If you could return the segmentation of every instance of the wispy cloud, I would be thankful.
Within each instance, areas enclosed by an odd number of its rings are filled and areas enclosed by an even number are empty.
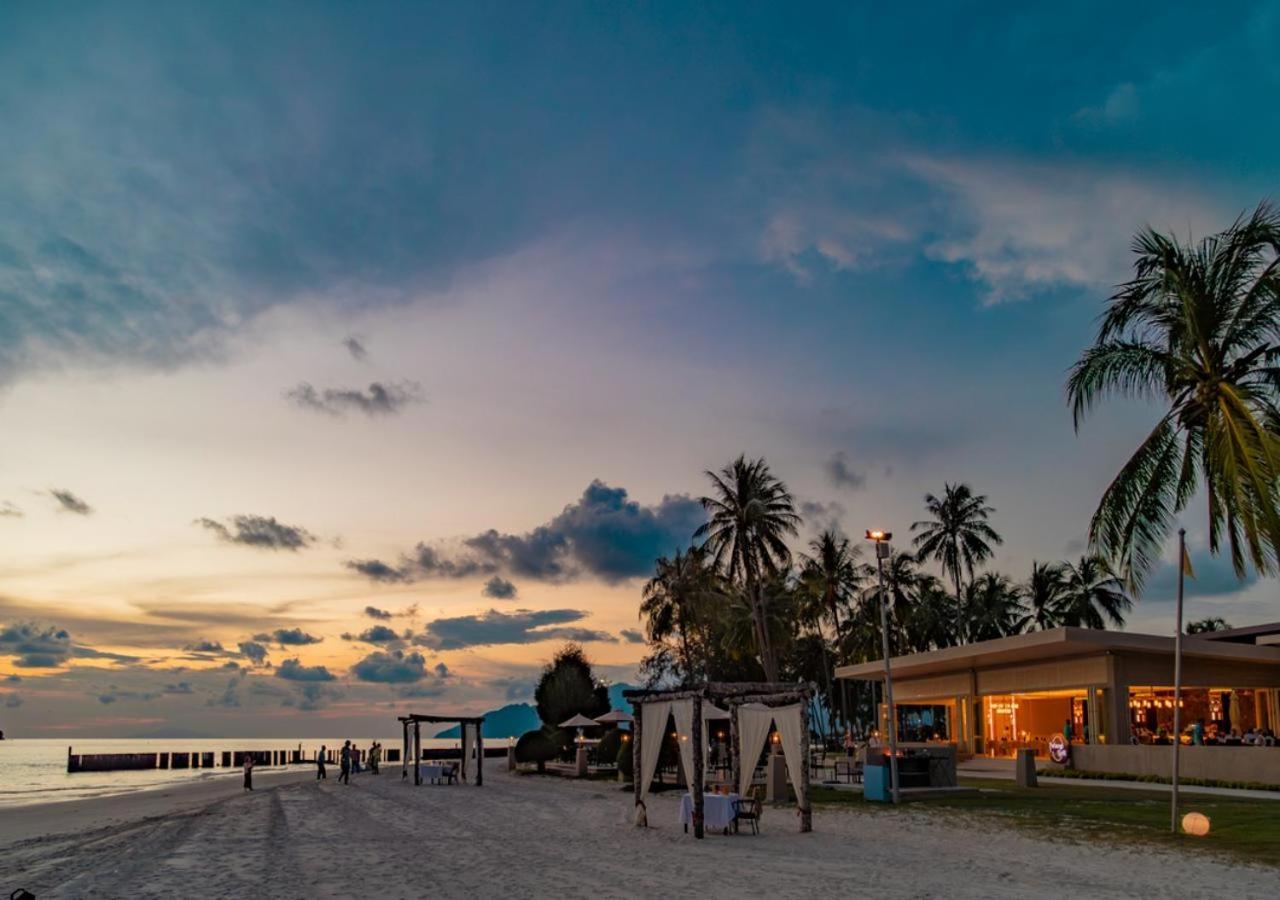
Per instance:
[[[57,502],[59,511],[84,516],[93,514],[93,508],[85,501],[67,489],[50,489],[47,494]]]
[[[297,551],[314,543],[316,537],[304,528],[285,524],[272,517],[253,515],[236,515],[223,522],[208,518],[197,519],[195,523],[212,532],[222,541],[260,549]]]
[[[857,490],[865,486],[866,482],[865,474],[856,470],[852,465],[849,455],[844,451],[837,451],[824,463],[824,470],[832,484],[838,487]]]
[[[0,502],[0,518],[22,518],[25,514],[21,509],[8,501]]]
[[[356,336],[352,335],[345,338],[342,343],[354,360],[361,361],[365,361],[368,357],[368,350],[360,338]]]
[[[335,416],[342,416],[349,412],[359,412],[370,417],[393,415],[402,411],[408,406],[424,402],[421,386],[414,382],[406,381],[397,383],[372,382],[367,389],[328,388],[320,390],[305,382],[288,391],[285,396],[290,402],[299,407]]]
[[[437,619],[426,624],[422,632],[413,638],[413,642],[437,650],[452,650],[472,647],[511,644],[527,644],[547,640],[561,640],[616,643],[618,639],[609,633],[581,627],[569,627],[570,623],[578,622],[588,617],[586,612],[569,609],[517,610],[507,614],[493,609],[481,614]]]

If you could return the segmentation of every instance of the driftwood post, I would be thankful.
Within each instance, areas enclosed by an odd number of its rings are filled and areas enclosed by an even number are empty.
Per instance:
[[[634,713],[632,727],[632,752],[633,786],[635,806],[639,807],[644,803],[641,793],[643,765],[642,754],[642,729],[644,704],[636,701],[633,705]]]
[[[421,753],[420,722],[416,720],[414,722],[414,759],[413,763],[414,781],[415,785],[419,785],[422,783],[420,763]]]
[[[704,754],[702,720],[702,699],[695,696],[692,700],[692,733],[689,738],[692,742],[692,752],[691,795],[695,838],[700,839],[704,838],[704,773],[703,758]]]
[[[476,767],[476,776],[475,785],[478,787],[483,785],[483,768],[484,750],[481,724],[476,724],[475,729]]]
[[[812,810],[809,798],[810,766],[810,722],[807,704],[801,703],[800,708],[801,727],[800,744],[800,753],[801,759],[800,772],[792,773],[800,803],[801,833],[812,831]]]

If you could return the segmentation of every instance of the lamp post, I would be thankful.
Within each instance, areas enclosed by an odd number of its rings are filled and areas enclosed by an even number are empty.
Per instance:
[[[896,710],[894,702],[891,669],[888,612],[888,598],[885,592],[883,570],[883,560],[889,557],[891,550],[889,542],[893,534],[880,530],[866,530],[866,538],[875,544],[880,602],[880,612],[882,628],[882,641],[885,670],[885,691],[888,722],[887,726],[890,748],[890,773],[892,802],[897,805],[900,801],[896,733]]]

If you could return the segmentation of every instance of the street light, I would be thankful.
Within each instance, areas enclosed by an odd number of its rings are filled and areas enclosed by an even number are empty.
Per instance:
[[[890,749],[890,770],[892,803],[899,804],[900,796],[896,738],[896,710],[893,698],[888,617],[888,598],[884,588],[883,561],[891,555],[890,541],[892,537],[892,533],[881,530],[866,530],[866,539],[875,543],[880,602],[883,653],[885,668],[885,689]]]

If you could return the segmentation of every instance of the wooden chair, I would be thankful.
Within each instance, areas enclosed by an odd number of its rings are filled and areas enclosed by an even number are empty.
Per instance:
[[[457,783],[459,772],[459,765],[455,763],[443,770],[443,777],[446,783],[453,784]]]
[[[733,828],[735,835],[739,830],[739,823],[744,821],[749,823],[753,834],[759,835],[759,823],[762,812],[762,803],[756,796],[751,797],[738,799],[733,802],[734,813]]]

